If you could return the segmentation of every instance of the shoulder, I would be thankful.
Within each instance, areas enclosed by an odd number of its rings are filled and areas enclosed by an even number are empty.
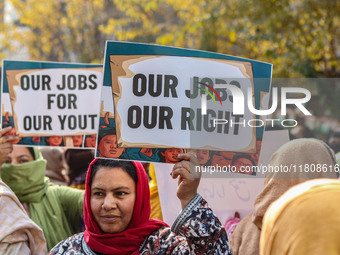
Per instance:
[[[81,245],[83,237],[83,232],[74,235],[60,242],[53,248],[51,250],[49,253],[49,255],[56,254],[66,254],[64,255],[73,254],[82,254],[82,250]]]
[[[256,254],[255,250],[259,251],[259,243],[261,231],[260,230],[252,221],[253,213],[251,213],[239,222],[235,229],[233,234],[231,236],[230,241],[231,249],[233,254],[243,254],[243,252],[245,252],[244,254],[249,254],[247,253],[252,252],[252,254]]]

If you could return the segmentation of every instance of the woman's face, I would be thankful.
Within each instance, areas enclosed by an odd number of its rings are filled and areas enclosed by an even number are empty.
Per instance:
[[[104,233],[118,233],[124,231],[128,226],[132,218],[133,211],[136,197],[136,185],[134,181],[127,172],[126,172],[121,168],[113,168],[101,167],[96,173],[92,181],[90,204],[92,213],[97,224]]]
[[[27,147],[19,146],[13,146],[13,149],[11,153],[9,153],[8,158],[6,162],[7,163],[11,164],[16,165],[32,161],[34,161],[34,159]]]

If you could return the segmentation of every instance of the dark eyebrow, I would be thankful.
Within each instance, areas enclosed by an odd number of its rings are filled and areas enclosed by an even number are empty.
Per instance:
[[[104,191],[104,189],[96,187],[95,187],[91,189],[94,190],[99,190]]]
[[[116,191],[122,189],[130,190],[129,189],[129,188],[125,186],[120,186],[116,188],[111,190],[112,191]],[[91,189],[93,190],[97,190],[104,191],[106,190],[98,187],[94,187],[94,188]]]

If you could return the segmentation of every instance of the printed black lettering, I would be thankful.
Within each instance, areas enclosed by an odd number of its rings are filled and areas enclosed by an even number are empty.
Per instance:
[[[169,107],[162,106],[160,107],[159,118],[159,129],[164,129],[166,123],[166,128],[168,129],[172,129],[171,119],[173,115],[173,112],[171,108]]]
[[[216,118],[216,114],[213,110],[209,109],[208,108],[206,116],[205,114],[203,118],[203,125],[204,129],[208,132],[213,132],[215,129],[214,125],[213,127],[213,122],[210,118],[212,117],[212,118]],[[210,116],[211,114],[211,117]]]
[[[52,130],[51,124],[52,120],[51,116],[47,116],[46,115],[42,116],[44,117],[44,130]]]
[[[156,126],[157,122],[157,106],[152,106],[151,109],[151,114],[149,114],[150,110],[149,112],[150,107],[148,106],[144,106],[143,115],[143,122],[144,126],[148,129],[152,129]]]
[[[57,84],[56,86],[58,90],[64,90],[66,87],[66,75],[62,75],[62,83],[61,84]]]
[[[64,130],[66,128],[64,127],[65,121],[67,116],[65,115],[58,115],[58,118],[60,122],[61,126],[61,130]]]
[[[77,98],[76,94],[68,94],[68,109],[77,109],[76,103],[77,99]]]
[[[127,123],[130,128],[138,128],[141,124],[141,118],[142,112],[140,107],[136,105],[132,105],[128,110],[128,114]]]
[[[75,75],[69,75],[67,79],[67,85],[68,89],[73,90],[75,90],[77,87],[77,83],[76,79],[77,80]]]
[[[149,76],[149,94],[153,97],[157,97],[161,95],[162,91],[162,75],[157,75],[156,89],[155,87],[154,80],[154,76],[155,75],[151,74]]]
[[[25,116],[23,119],[23,126],[24,130],[28,131],[32,129],[32,121],[30,116]]]
[[[50,83],[51,81],[51,77],[48,75],[42,75],[42,86],[43,90],[51,90]]]
[[[197,97],[198,95],[198,86],[199,78],[197,77],[193,77],[193,90],[191,94],[190,91],[191,90],[185,90],[185,94],[187,98],[193,99]]]
[[[84,75],[78,75],[78,86],[79,90],[85,90],[87,87],[87,82],[86,84],[87,77]]]
[[[88,116],[91,120],[91,129],[95,129],[95,123],[96,125],[95,118],[98,116],[96,114],[93,114]]]
[[[71,130],[73,130],[77,128],[77,121],[76,116],[72,115],[71,115],[69,116],[68,117],[68,128]]]
[[[195,117],[195,114],[193,109],[189,108],[183,107],[181,113],[181,130],[186,130],[188,125],[189,129],[190,130],[194,130],[194,126],[193,121]]]
[[[97,76],[93,74],[92,73],[89,77],[89,80],[91,84],[89,84],[89,88],[92,89],[96,89],[97,87],[97,82],[93,79],[97,79]]]
[[[47,94],[47,103],[48,109],[52,109],[51,108],[52,103],[54,103],[54,96],[55,98],[56,94]]]
[[[176,88],[177,84],[178,86],[178,80],[176,76],[172,75],[165,75],[164,80],[164,97],[169,97],[170,95],[170,90],[171,92],[171,97],[175,98],[179,97],[177,95]]]
[[[136,74],[133,78],[133,94],[136,96],[141,97],[139,96],[144,96],[146,92],[147,88],[146,89],[147,78],[142,74]]]
[[[29,130],[38,131],[42,130],[44,131],[48,130],[52,130],[52,126],[51,125],[52,119],[50,116],[44,115],[34,115],[32,116],[25,116],[23,119],[23,127],[25,131],[31,131]]]

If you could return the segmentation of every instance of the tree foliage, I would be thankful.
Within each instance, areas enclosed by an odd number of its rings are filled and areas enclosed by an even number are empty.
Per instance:
[[[11,42],[20,42],[20,47],[26,47],[28,52],[32,59],[37,60],[62,61],[95,62],[101,61],[105,44],[105,40],[110,37],[101,32],[98,27],[102,24],[105,24],[109,16],[113,6],[111,2],[98,0],[92,1],[75,0],[69,1],[51,1],[29,0],[25,1],[17,0],[9,0],[13,7],[17,18],[14,23],[12,22],[7,23],[6,26],[12,33],[7,35],[7,39]]]
[[[338,13],[340,13],[340,2],[335,0],[321,2],[314,0],[301,0],[297,1],[285,0],[281,1],[253,0],[238,1],[234,0],[227,1],[215,0],[157,0],[143,1],[127,0],[123,2],[119,0],[114,0],[118,10],[124,13],[124,19],[112,20],[107,28],[111,27],[110,32],[119,31],[117,39],[152,42],[169,45],[214,51],[267,61],[273,63],[275,67],[274,76],[279,77],[340,77],[340,67],[339,63],[340,53],[339,43],[340,39],[340,21]]]
[[[298,77],[340,77],[340,1],[334,0],[319,1],[315,0],[150,0],[0,0],[0,43],[0,54],[2,58],[24,50],[32,60],[85,62],[103,63],[105,40],[133,41],[213,51],[273,63],[273,77],[283,77],[287,78]],[[339,115],[340,107],[338,98],[339,88],[338,80],[331,80],[332,86],[318,86],[314,91],[313,96],[318,98],[318,105],[313,106],[318,115],[330,113]],[[10,13],[11,19],[4,19],[4,3],[10,5],[14,9]]]
[[[246,0],[242,1],[232,0],[123,0],[45,0],[6,0],[12,4],[17,18],[16,22],[0,25],[2,33],[1,47],[11,51],[15,45],[26,47],[31,59],[88,62],[101,62],[106,39],[152,43],[213,51],[266,61],[274,64],[274,77],[340,77],[339,55],[340,27],[340,2],[336,0],[319,1],[315,0]]]

